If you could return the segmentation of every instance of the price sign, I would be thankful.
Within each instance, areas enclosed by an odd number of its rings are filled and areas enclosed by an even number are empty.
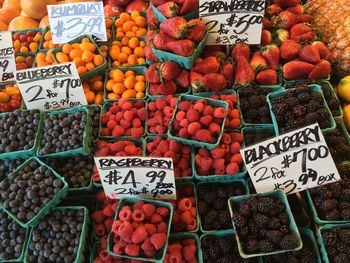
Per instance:
[[[56,44],[61,44],[66,43],[75,38],[83,34],[88,34],[93,35],[103,41],[107,41],[103,3],[102,1],[100,2],[83,2],[66,4],[56,5],[47,5],[48,13],[53,43]]]
[[[15,79],[14,73],[16,70],[16,66],[14,52],[12,41],[12,37],[11,32],[7,31],[5,32],[0,32],[0,83],[3,82],[7,82],[14,81]]]
[[[80,78],[74,63],[71,62],[63,64],[55,65],[45,67],[20,70],[16,72],[16,80],[27,109],[41,109],[46,111],[67,108],[87,105],[87,103]]]
[[[206,45],[227,45],[241,43],[243,42],[249,44],[260,44],[263,17],[265,6],[265,0],[227,0],[221,1],[199,0],[199,15],[206,24],[209,35]]]
[[[251,146],[241,150],[241,152],[248,170],[251,179],[257,192],[260,193],[281,189],[287,194],[295,193],[303,190],[336,182],[341,179],[326,143],[320,128],[317,123],[282,135]]]
[[[95,157],[95,163],[97,167],[105,193],[109,197],[113,199],[119,199],[123,197],[138,197],[154,199],[176,199],[176,192],[172,158],[135,157]]]

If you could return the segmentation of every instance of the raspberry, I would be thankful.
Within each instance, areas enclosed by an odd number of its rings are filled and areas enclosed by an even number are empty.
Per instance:
[[[145,256],[151,258],[155,256],[156,254],[156,250],[144,250],[144,252]]]
[[[126,254],[133,257],[138,257],[140,254],[140,246],[136,244],[128,244],[127,246],[126,244],[125,250],[125,254]]]
[[[107,123],[107,125],[106,125],[109,130],[110,128],[112,131],[117,124],[117,122],[113,120],[109,120]]]
[[[240,169],[237,163],[233,162],[234,163],[230,163],[226,168],[226,173],[230,175],[233,175],[239,173]]]
[[[154,245],[150,242],[150,238],[146,238],[141,246],[142,250],[146,251],[147,250],[155,250],[155,249]]]
[[[178,243],[172,243],[174,244],[169,244],[167,250],[171,253],[175,251],[181,251],[182,249],[182,245]]]
[[[202,130],[198,130],[195,134],[195,138],[200,141],[205,142],[212,143],[214,139],[213,139],[212,135],[209,131],[205,129],[200,129]]]
[[[191,223],[192,221],[192,216],[190,212],[188,211],[186,211],[182,213],[180,217],[182,222],[184,222],[186,225]]]
[[[179,131],[179,137],[187,139],[188,137],[189,139],[189,134],[187,128],[181,128]]]
[[[219,108],[215,108],[213,115],[215,119],[216,118],[223,119],[226,115],[226,109],[222,107],[217,107]]]
[[[182,121],[184,118],[185,120],[186,114],[184,111],[178,111],[175,118],[177,119],[175,120]]]
[[[197,248],[195,245],[187,245],[189,246],[185,246],[182,251],[183,255],[185,259],[185,260],[190,261],[192,261],[194,258],[195,260]]]
[[[189,124],[188,127],[188,132],[189,134],[194,135],[200,128],[201,130],[201,124],[198,122],[193,122]]]
[[[136,118],[135,117],[132,121],[132,127],[136,128],[140,128],[142,125],[142,123],[140,119]]]
[[[131,241],[131,240],[133,233],[133,228],[130,222],[122,222],[119,227],[118,231],[118,235],[124,240],[127,241]]]
[[[134,117],[134,112],[132,111],[125,111],[123,117],[124,119],[128,121],[132,121]]]
[[[177,142],[173,140],[170,140],[169,147],[170,151],[175,152],[180,152],[180,151],[182,147],[181,143]]]
[[[202,113],[204,109],[204,104],[200,102],[196,103],[195,104],[193,107],[194,110],[196,110],[200,113]]]
[[[209,151],[211,152],[211,156],[215,159],[222,158],[225,156],[225,150],[222,148],[216,148],[216,149]]]
[[[216,134],[220,134],[221,130],[221,128],[217,123],[213,122],[211,123],[210,123],[209,127],[209,131],[213,134],[218,135]]]
[[[196,110],[195,109],[192,109],[188,110],[186,114],[186,118],[187,118],[189,122],[194,122],[199,121],[200,117],[200,113]]]
[[[122,222],[123,221],[117,220],[113,222],[112,228],[112,232],[115,234],[119,233],[118,232],[118,230]]]
[[[164,115],[170,117],[172,117],[174,113],[174,108],[170,107],[166,107],[163,112],[164,112]]]
[[[100,223],[101,224],[96,224],[95,227],[95,231],[98,236],[102,236],[106,234],[106,230],[104,224]]]
[[[132,242],[137,244],[142,242],[147,238],[148,234],[145,227],[144,226],[140,226],[136,228],[132,236]]]
[[[208,126],[210,125],[211,122],[212,124],[213,118],[211,115],[205,115],[207,116],[203,116],[200,118],[200,122],[205,125]]]
[[[167,105],[167,101],[166,103],[165,99],[161,98],[157,98],[156,101],[156,103],[157,109],[161,110],[165,108]]]
[[[93,212],[92,216],[92,220],[97,223],[102,223],[105,219],[106,216],[104,215],[102,211],[97,211]]]
[[[229,125],[231,129],[233,129],[238,128],[241,124],[240,119],[233,119],[231,120]]]
[[[178,209],[183,212],[185,211],[189,211],[191,208],[193,204],[189,198],[183,198],[183,200],[182,198],[178,204]]]
[[[190,107],[190,102],[188,101],[181,101],[178,106],[178,108],[179,110],[187,112]]]
[[[107,249],[107,236],[102,236],[100,242],[101,240],[101,248],[105,250]]]
[[[107,217],[113,217],[115,213],[114,212],[112,208],[112,205],[110,204],[106,206],[103,210],[103,214]]]
[[[144,204],[141,208],[141,209],[145,215],[145,216],[147,219],[151,217],[155,212],[156,211],[156,207],[152,204]]]
[[[232,139],[232,141],[242,143],[244,141],[244,137],[241,133],[235,132],[234,132],[230,134]]]
[[[226,168],[225,167],[225,160],[222,158],[218,159],[214,159],[213,166],[214,169],[218,169],[218,170]]]
[[[125,131],[121,126],[117,125],[112,131],[112,136],[115,137],[119,137],[124,135]]]
[[[157,233],[167,233],[167,228],[168,228],[166,223],[164,222],[160,222],[157,226]]]
[[[125,246],[122,246],[124,245],[120,242],[116,243],[113,247],[113,252],[117,254],[124,254],[124,250]]]
[[[163,217],[163,218],[167,218],[169,215],[169,209],[166,207],[158,207],[157,209],[157,213]]]
[[[240,143],[236,142],[233,142],[230,147],[230,150],[232,154],[235,154],[240,152],[240,149],[241,147]]]
[[[203,170],[208,171],[209,171],[212,166],[213,162],[213,159],[209,157],[204,157],[201,159],[201,163],[199,164],[199,168],[200,166]]]
[[[231,162],[235,162],[235,163],[239,164],[243,162],[243,159],[240,153],[238,153],[234,154],[231,158]]]
[[[147,109],[145,108],[140,108],[142,109],[138,109],[137,112],[137,116],[141,121],[145,121],[147,118]]]
[[[195,217],[192,217],[191,222],[188,224],[186,226],[187,231],[195,231],[197,227],[197,222]]]
[[[157,213],[153,214],[150,220],[151,223],[153,224],[157,224],[163,221],[163,219],[161,215]]]
[[[120,121],[120,125],[123,129],[128,130],[126,129],[130,128],[131,124],[131,122],[127,120],[123,119]]]
[[[162,248],[165,244],[167,239],[167,235],[164,233],[156,233],[151,236],[150,241],[154,246],[156,250],[158,250]]]
[[[144,128],[142,127],[138,127],[140,128],[131,128],[131,136],[136,139],[140,138],[142,137],[144,133]]]
[[[113,222],[113,218],[109,218],[105,220],[104,223],[105,228],[107,232],[110,232],[112,228]]]
[[[214,110],[212,106],[208,105],[207,104],[204,108],[203,113],[202,113],[204,116],[209,115],[213,115]]]
[[[157,110],[157,107],[155,102],[150,102],[149,101],[148,106],[149,111],[154,112],[158,111]]]
[[[177,251],[173,251],[170,255],[169,262],[174,263],[179,263],[183,262],[182,257],[181,251],[175,250]]]
[[[123,207],[119,213],[118,218],[122,221],[130,221],[132,217],[132,210],[131,212],[130,208]]]
[[[132,217],[133,221],[138,222],[142,222],[144,220],[145,216],[141,209],[135,209],[132,214]]]
[[[184,119],[180,121],[180,126],[184,128],[187,128],[189,126],[190,122],[188,119]]]

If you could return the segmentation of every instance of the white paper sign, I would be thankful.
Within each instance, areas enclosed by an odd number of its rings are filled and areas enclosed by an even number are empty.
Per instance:
[[[260,44],[263,18],[265,6],[265,0],[225,0],[221,1],[199,0],[199,15],[206,24],[209,34],[206,45],[227,45],[241,43],[243,42],[249,44]]]
[[[16,66],[14,52],[11,32],[7,31],[3,31],[5,32],[0,32],[0,83],[2,82],[6,82],[13,81],[16,79],[15,78],[14,74],[16,70]]]
[[[171,158],[136,157],[135,157],[95,157],[95,163],[97,167],[105,193],[109,197],[113,199],[119,199],[123,197],[137,197],[155,199],[176,199],[176,193],[173,162]]]
[[[20,70],[16,72],[16,80],[27,109],[41,109],[46,111],[67,108],[82,106],[87,104],[80,78],[74,63],[71,62],[62,64],[54,65],[43,67]]]
[[[249,173],[251,179],[257,192],[260,193],[281,189],[287,194],[295,193],[307,189],[332,183],[341,180],[335,164],[326,143],[320,128],[317,123],[282,135],[240,150]]]
[[[52,40],[54,44],[61,44],[66,43],[80,35],[87,34],[93,35],[103,41],[107,41],[103,3],[102,1],[100,2],[83,2],[66,4],[56,5],[47,5],[50,25],[52,36]]]

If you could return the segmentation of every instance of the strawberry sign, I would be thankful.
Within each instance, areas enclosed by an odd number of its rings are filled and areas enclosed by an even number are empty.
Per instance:
[[[207,42],[207,45],[228,45],[240,43],[255,44],[260,44],[263,19],[265,4],[265,0],[225,0],[221,1],[199,0],[199,15],[205,23],[209,34]]]

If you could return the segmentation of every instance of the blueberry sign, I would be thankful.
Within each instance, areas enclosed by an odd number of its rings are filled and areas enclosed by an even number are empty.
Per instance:
[[[94,35],[94,36],[103,41],[107,41],[104,11],[102,2],[78,2],[80,3],[75,3],[55,5],[47,5],[50,25],[52,33],[52,40],[54,44],[61,44],[66,43],[75,38],[81,35],[86,34]]]
[[[265,6],[265,0],[225,0],[221,1],[199,0],[199,15],[205,23],[209,33],[207,45],[228,45],[240,43],[255,44],[260,44],[263,17]]]
[[[14,74],[16,70],[16,66],[14,52],[12,41],[12,39],[11,32],[7,31],[3,32],[0,32],[0,83],[14,81],[15,78]]]
[[[112,199],[119,199],[123,197],[137,197],[155,199],[176,199],[176,193],[173,160],[169,158],[139,157],[95,157],[94,159],[106,195]]]
[[[318,123],[282,135],[248,147],[241,150],[242,155],[251,179],[257,192],[260,193],[272,191],[278,189],[282,189],[286,194],[290,194],[302,191],[306,189],[333,183],[341,179],[324,138]]]

